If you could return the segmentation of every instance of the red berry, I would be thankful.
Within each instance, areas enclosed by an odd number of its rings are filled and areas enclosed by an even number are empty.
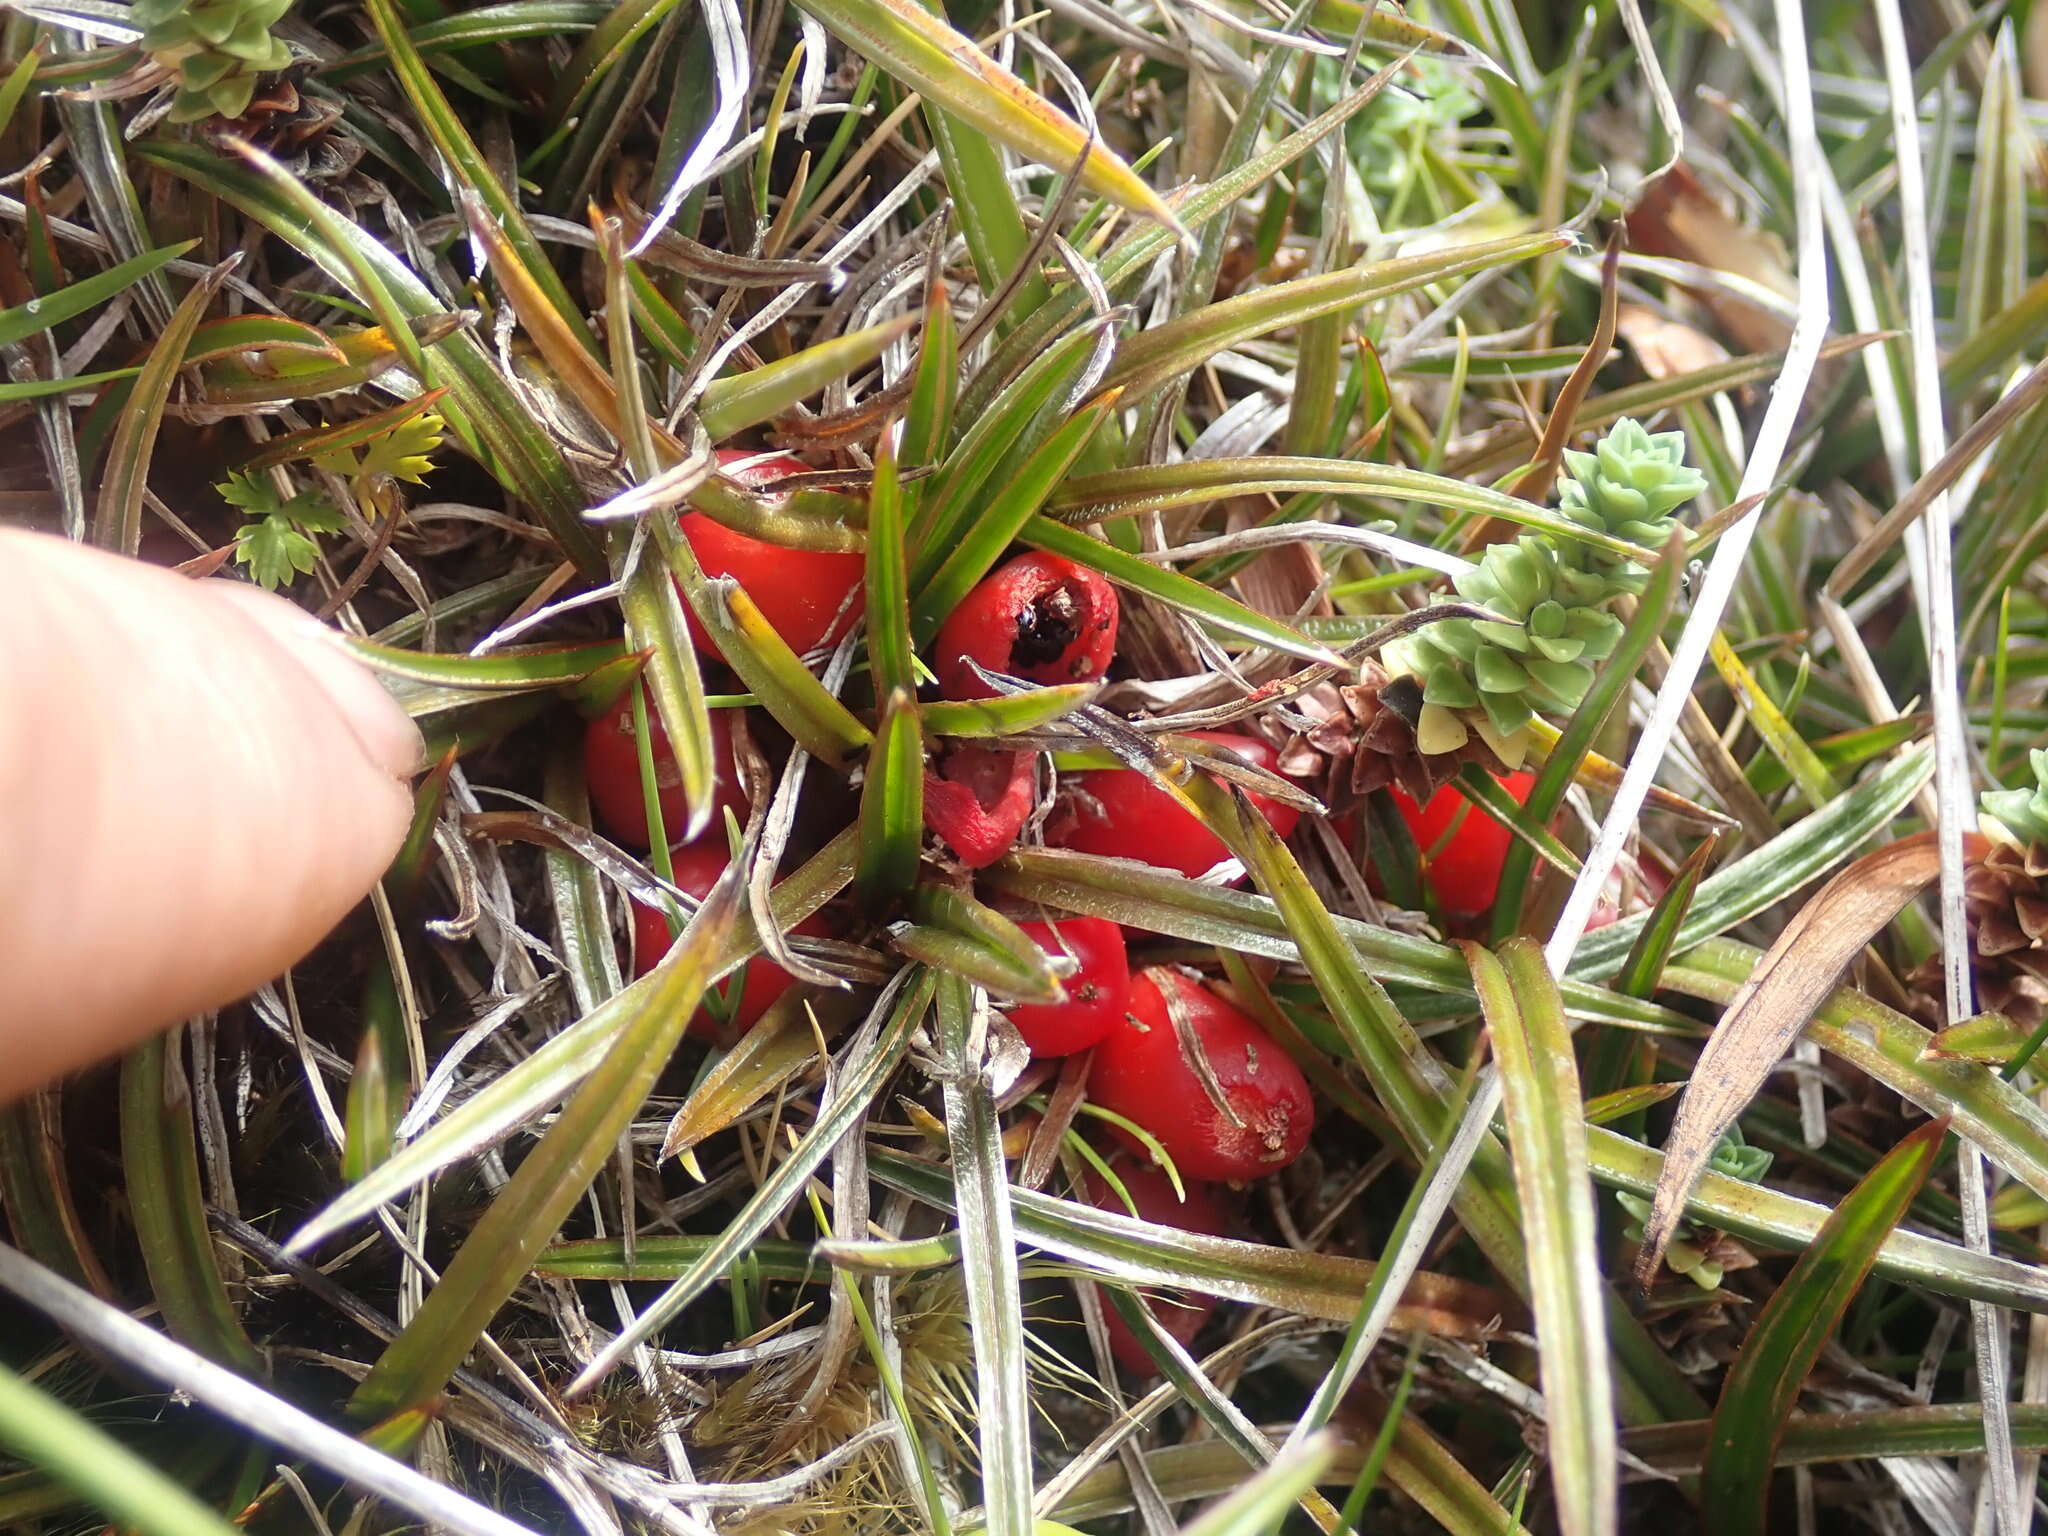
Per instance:
[[[1000,858],[1013,847],[1035,804],[1034,754],[998,751],[973,742],[961,741],[924,774],[924,822],[968,868],[982,868]]]
[[[747,961],[741,971],[720,984],[720,991],[729,999],[738,988],[738,1005],[726,1026],[707,1008],[701,1008],[691,1021],[690,1032],[730,1039],[747,1032],[794,981],[787,971],[764,955],[757,955]],[[732,861],[723,834],[716,834],[671,850],[674,882],[679,889],[698,899],[705,897]],[[634,976],[646,976],[669,950],[674,939],[664,912],[636,901],[631,904],[634,930]],[[809,936],[823,936],[827,930],[819,914],[813,914],[795,925],[793,932]]]
[[[1445,915],[1468,916],[1487,911],[1494,903],[1504,861],[1514,835],[1467,799],[1455,783],[1443,785],[1423,807],[1396,786],[1390,791],[1422,858],[1422,875]],[[1535,775],[1524,772],[1505,775],[1500,782],[1518,804],[1526,803]]]
[[[585,781],[594,813],[604,830],[619,841],[647,848],[650,838],[634,725],[632,692],[629,688],[612,707],[587,725],[584,746]],[[713,828],[721,828],[723,811],[729,808],[744,822],[749,804],[733,761],[730,713],[721,709],[710,711],[714,769]],[[688,813],[681,787],[680,770],[665,732],[651,703],[646,712],[651,728],[654,775],[663,823],[671,837],[683,829]]]
[[[1063,982],[1068,1001],[1052,1005],[1016,1005],[1005,1010],[1036,1058],[1065,1056],[1097,1044],[1123,1019],[1130,986],[1124,934],[1119,924],[1096,917],[1065,917],[1056,922],[1023,922],[1018,925],[1050,957],[1070,956],[1079,968]]]
[[[1099,1173],[1089,1171],[1086,1190],[1089,1201],[1101,1209],[1189,1232],[1215,1236],[1227,1235],[1230,1215],[1222,1191],[1200,1183],[1185,1182],[1186,1200],[1182,1200],[1163,1171],[1151,1167],[1123,1164],[1115,1170],[1131,1200],[1128,1206]],[[1218,1307],[1215,1298],[1199,1294],[1187,1294],[1146,1304],[1164,1331],[1184,1346],[1189,1345]],[[1111,1351],[1118,1364],[1137,1377],[1150,1378],[1160,1374],[1153,1358],[1105,1297],[1102,1309]]]
[[[1114,654],[1120,607],[1114,588],[1099,574],[1060,557],[1030,552],[1006,562],[973,588],[952,612],[938,633],[933,654],[942,695],[957,700],[990,697],[996,692],[981,681],[967,663],[970,658],[985,669],[1051,685],[1087,681],[1103,676]]]
[[[1133,976],[1127,1018],[1097,1046],[1088,1083],[1088,1096],[1098,1106],[1124,1116],[1155,1136],[1185,1178],[1221,1181],[1245,1180],[1278,1171],[1300,1156],[1313,1126],[1314,1114],[1308,1083],[1294,1061],[1258,1024],[1209,989],[1163,966]],[[1184,1054],[1168,1006],[1169,995],[1182,1013],[1231,1112],[1226,1116]]]
[[[707,576],[728,576],[738,581],[772,627],[799,656],[845,636],[861,613],[865,563],[863,555],[783,548],[726,527],[704,513],[684,512],[677,522]],[[757,485],[807,471],[808,467],[789,457],[773,457],[734,471],[734,478],[746,485]],[[717,647],[692,612],[688,620],[693,642],[707,656],[723,659]],[[750,453],[720,449],[720,465],[758,457]]]
[[[1067,817],[1047,829],[1049,843],[1082,852],[1131,859],[1196,877],[1231,855],[1225,845],[1196,818],[1136,769],[1117,768],[1086,771],[1072,776],[1066,801]],[[1255,766],[1274,771],[1278,756],[1268,744],[1253,737],[1217,732],[1195,732],[1193,736],[1231,750]],[[1291,833],[1301,814],[1294,808],[1248,790],[1249,799],[1282,838]]]

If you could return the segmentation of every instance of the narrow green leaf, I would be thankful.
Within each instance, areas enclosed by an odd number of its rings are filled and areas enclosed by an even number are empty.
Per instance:
[[[648,688],[674,756],[688,814],[686,825],[669,830],[677,840],[693,840],[711,827],[717,766],[711,723],[696,649],[673,581],[656,551],[661,544],[684,544],[662,517],[659,531],[628,574],[620,598],[630,648],[646,652]]]
[[[399,85],[413,108],[413,120],[427,134],[461,185],[483,200],[530,275],[546,294],[565,324],[590,348],[595,345],[580,306],[571,297],[530,228],[516,198],[506,188],[441,89],[390,0],[366,0],[369,14]]]
[[[241,1324],[223,1282],[206,1218],[189,1084],[171,1041],[154,1037],[123,1058],[120,1077],[120,1133],[128,1202],[151,1287],[170,1333],[192,1348],[253,1378],[263,1375],[263,1363]]]
[[[1806,1378],[1869,1271],[1883,1240],[1904,1217],[1943,1147],[1949,1124],[1935,1119],[1913,1131],[1841,1202],[1807,1251],[1800,1257],[1756,1320],[1728,1372],[1712,1420],[1704,1466],[1703,1498],[1716,1513],[1717,1529],[1734,1536],[1760,1536],[1765,1529],[1767,1495],[1778,1444]]]
[[[694,612],[732,670],[782,727],[815,758],[836,769],[851,763],[871,743],[871,734],[809,671],[742,588],[728,578],[713,580],[704,574],[688,542],[656,520],[657,535],[670,569]]]
[[[973,42],[913,0],[811,0],[806,8],[844,43],[967,124],[1027,158],[1058,170],[1082,162],[1081,183],[1093,193],[1178,231],[1181,226],[1173,211],[1123,160],[977,48]]]
[[[1018,1239],[1024,1244],[1088,1266],[1107,1278],[1129,1285],[1171,1287],[1335,1322],[1350,1322],[1377,1266],[1368,1261],[1194,1233],[1017,1187],[1010,1194]],[[1486,1326],[1503,1303],[1500,1292],[1442,1275],[1420,1274],[1396,1311],[1394,1326],[1403,1331],[1420,1328],[1444,1334],[1470,1334]],[[945,1168],[878,1147],[870,1155],[876,1180],[943,1211],[954,1209],[955,1191]],[[826,1251],[836,1260],[838,1244]]]
[[[914,695],[900,688],[886,699],[880,727],[869,754],[860,807],[861,856],[856,880],[866,897],[887,900],[907,892],[915,881],[923,833],[923,785],[925,754],[920,721]]]
[[[603,1062],[627,1025],[643,1016],[667,982],[657,970],[609,998],[413,1137],[362,1181],[341,1194],[293,1235],[288,1247],[300,1252],[373,1212],[463,1158],[495,1144],[517,1126],[566,1097]],[[849,830],[774,888],[770,899],[775,921],[786,932],[838,893],[851,880],[857,839]],[[750,917],[742,911],[732,933],[715,958],[706,986],[725,978],[761,948]]]
[[[698,402],[698,420],[715,443],[747,429],[771,420],[819,390],[876,360],[887,346],[917,324],[914,317],[906,317],[818,343],[744,373],[718,378],[707,386]]]
[[[1080,331],[1059,340],[1038,357],[974,419],[963,438],[921,490],[917,516],[908,533],[914,554],[910,568],[912,589],[921,592],[950,553],[992,483],[998,483],[997,472],[1082,371],[1095,338]]]
[[[13,308],[0,309],[0,346],[12,345],[96,308],[193,249],[197,241],[187,241],[151,250],[97,274],[76,281]]]
[[[951,441],[953,408],[958,389],[957,325],[951,308],[950,290],[942,278],[935,278],[926,297],[917,369],[903,425],[900,447],[902,461],[916,469],[937,464]]]
[[[1725,931],[1778,903],[1834,866],[1894,820],[1932,774],[1931,752],[1922,746],[1901,754],[1869,779],[1845,792],[1828,806],[1796,822],[1773,839],[1701,881],[1673,947],[1681,954],[1710,936]],[[1569,971],[1578,976],[1606,976],[1617,970],[1648,924],[1648,915],[1638,913],[1585,936],[1575,952]]]
[[[568,1389],[571,1396],[586,1390],[635,1346],[656,1333],[733,1266],[800,1195],[808,1181],[839,1141],[867,1114],[876,1095],[900,1066],[912,1037],[928,1011],[936,980],[930,972],[918,970],[887,993],[877,1009],[887,1009],[876,1034],[864,1027],[850,1049],[858,1058],[844,1065],[827,1109],[755,1190],[742,1209],[684,1275],[672,1284],[588,1365]]]
[[[1615,980],[1616,990],[1644,999],[1654,995],[1719,841],[1711,836],[1696,845],[1650,913]]]
[[[736,861],[648,980],[655,984],[644,994],[601,1062],[475,1225],[413,1318],[385,1350],[349,1402],[352,1415],[373,1420],[430,1405],[518,1285],[617,1147],[619,1136],[637,1114],[691,1020],[711,978],[740,902]]]
[[[1564,232],[1545,232],[1454,246],[1417,255],[1397,257],[1333,273],[1281,282],[1207,306],[1168,324],[1137,333],[1122,343],[1104,385],[1123,387],[1129,399],[1138,399],[1172,378],[1192,370],[1208,358],[1258,336],[1375,301],[1432,282],[1443,281],[1562,248],[1573,238]]]
[[[1080,683],[1025,690],[1015,694],[983,700],[929,702],[921,705],[925,730],[932,736],[990,739],[1035,730],[1067,715],[1101,691],[1099,683]]]
[[[1032,1415],[1026,1375],[1025,1322],[1009,1176],[998,1113],[987,1064],[986,1028],[976,1028],[977,1007],[973,989],[958,977],[941,976],[936,987],[935,1014],[948,1149],[952,1158],[955,1204],[962,1242],[961,1257],[977,1381],[978,1441],[989,1536],[1032,1536]]]
[[[1505,1118],[1524,1228],[1545,1406],[1549,1459],[1560,1527],[1569,1536],[1612,1536],[1618,1529],[1617,1431],[1606,1340],[1598,1223],[1592,1193],[1574,1049],[1556,986],[1539,947],[1528,938],[1509,939],[1498,959],[1477,945],[1464,945],[1502,1078]]]
[[[78,393],[89,393],[104,384],[134,378],[142,372],[141,365],[87,374],[43,379],[15,380],[0,382],[0,404]]]
[[[1230,1495],[1210,1508],[1183,1530],[1183,1536],[1268,1536],[1278,1529],[1292,1508],[1312,1492],[1335,1458],[1336,1436],[1322,1433],[1286,1450]]]
[[[870,665],[877,697],[888,698],[900,692],[914,696],[918,681],[912,643],[903,501],[892,434],[885,433],[876,453],[870,498],[865,573],[867,595],[865,617]]]
[[[360,1032],[354,1072],[349,1081],[343,1116],[344,1133],[342,1177],[353,1184],[390,1156],[408,1092],[405,1043],[399,997],[389,963],[380,958],[373,962],[360,1007]]]
[[[635,1239],[629,1253],[622,1239],[583,1239],[559,1243],[543,1251],[534,1265],[536,1274],[572,1279],[654,1281],[671,1280],[687,1270],[717,1238],[710,1236],[652,1236]],[[831,1272],[815,1257],[811,1243],[762,1239],[749,1249],[749,1257],[760,1262],[762,1278],[825,1284]]]
[[[71,1408],[0,1365],[0,1444],[29,1464],[42,1469],[122,1526],[146,1536],[237,1536],[242,1529],[203,1504],[179,1480],[168,1475]]]
[[[98,547],[133,556],[140,542],[143,498],[160,426],[188,339],[233,263],[218,266],[186,293],[137,377],[115,425],[94,517],[93,538]]]
[[[1656,552],[1593,533],[1530,502],[1451,477],[1394,465],[1315,457],[1261,456],[1196,460],[1110,471],[1069,479],[1049,501],[1049,514],[1063,521],[1098,521],[1202,504],[1241,495],[1302,494],[1332,496],[1367,496],[1414,502],[1510,521],[1538,532],[1581,542],[1646,565],[1655,563]]]

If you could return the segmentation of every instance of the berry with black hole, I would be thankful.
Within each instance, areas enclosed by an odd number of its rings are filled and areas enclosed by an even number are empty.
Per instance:
[[[1059,1004],[1016,1004],[1005,1010],[1036,1059],[1065,1056],[1094,1046],[1121,1021],[1128,999],[1130,981],[1123,929],[1116,923],[1096,917],[1064,917],[1055,922],[1028,921],[1017,924],[1049,957],[1072,959],[1078,968],[1062,982],[1068,1000]]]
[[[1049,553],[1026,553],[1004,563],[971,590],[941,626],[934,645],[935,669],[942,693],[947,699],[964,700],[993,696],[995,692],[976,675],[968,660],[987,670],[1049,685],[1091,681],[1104,675],[1114,655],[1120,605],[1114,588],[1096,572]]]
[[[1184,1180],[1184,1200],[1161,1169],[1124,1162],[1113,1169],[1131,1199],[1128,1206],[1098,1171],[1090,1170],[1085,1187],[1089,1201],[1100,1209],[1166,1227],[1209,1236],[1227,1236],[1231,1225],[1228,1192],[1215,1186]],[[1218,1307],[1217,1299],[1194,1292],[1154,1296],[1145,1303],[1162,1329],[1183,1346],[1189,1346]],[[1102,1309],[1111,1352],[1118,1364],[1137,1378],[1150,1379],[1160,1374],[1154,1360],[1106,1297],[1102,1299]]]
[[[642,849],[651,842],[634,723],[632,689],[628,689],[613,706],[587,724],[584,742],[585,781],[593,811],[601,829],[619,842]],[[723,827],[723,812],[729,808],[744,823],[749,804],[737,772],[732,749],[730,711],[710,710],[714,773],[712,828]],[[663,825],[671,836],[683,830],[688,815],[679,768],[668,739],[650,700],[646,711],[652,738],[653,770]]]
[[[925,823],[969,869],[979,869],[998,860],[1014,846],[1033,809],[1036,797],[1034,754],[996,750],[971,741],[959,741],[925,771],[923,808]]]
[[[729,1042],[750,1030],[766,1011],[794,982],[789,973],[765,955],[756,955],[715,989],[730,1007],[715,1012],[711,1005],[700,1008],[691,1021],[690,1033]],[[675,886],[701,901],[732,861],[723,834],[714,833],[696,842],[670,850]],[[632,903],[635,978],[647,975],[675,942],[666,914],[637,900]],[[821,914],[813,913],[795,925],[792,933],[822,938],[828,931]]]
[[[1422,806],[1396,786],[1389,790],[1417,848],[1423,878],[1443,913],[1449,916],[1471,916],[1488,911],[1496,899],[1502,868],[1514,834],[1467,799],[1455,782],[1441,786]],[[1534,774],[1519,771],[1501,777],[1500,782],[1517,804],[1525,803],[1534,783]]]
[[[690,510],[679,517],[678,525],[706,575],[737,580],[776,632],[799,656],[845,637],[858,619],[863,605],[865,562],[861,554],[785,548],[726,527],[704,513]],[[743,486],[758,487],[810,470],[803,462],[784,456],[763,457],[740,450],[718,450],[721,466],[752,460],[729,473]],[[692,612],[687,619],[692,639],[700,653],[722,660],[721,652]]]
[[[1087,1090],[1091,1102],[1126,1118],[1155,1136],[1184,1178],[1217,1181],[1242,1181],[1273,1173],[1293,1162],[1304,1150],[1315,1119],[1310,1089],[1299,1067],[1258,1023],[1206,987],[1171,968],[1153,967],[1134,975],[1126,1017],[1095,1049]],[[1178,1012],[1207,1069],[1205,1074],[1185,1051],[1173,1015]]]
[[[1048,843],[1089,854],[1130,859],[1197,877],[1230,856],[1229,849],[1192,814],[1136,769],[1093,769],[1069,776],[1062,790],[1062,814],[1047,826]],[[1276,770],[1277,754],[1266,742],[1248,736],[1221,732],[1194,732],[1196,738],[1226,748],[1258,768]],[[1299,819],[1299,810],[1249,790],[1246,795],[1280,837],[1289,836]]]

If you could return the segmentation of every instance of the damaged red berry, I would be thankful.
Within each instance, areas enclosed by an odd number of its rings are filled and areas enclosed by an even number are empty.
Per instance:
[[[1155,966],[1133,977],[1127,1019],[1097,1046],[1087,1090],[1092,1102],[1130,1120],[1155,1136],[1184,1177],[1220,1181],[1247,1180],[1277,1171],[1296,1159],[1305,1147],[1315,1119],[1309,1085],[1293,1059],[1253,1020],[1212,991],[1172,969]],[[1206,1065],[1205,1072],[1185,1054],[1173,1015],[1177,1010]]]
[[[1453,916],[1469,916],[1488,911],[1494,903],[1505,858],[1514,834],[1468,800],[1455,782],[1444,785],[1421,807],[1397,786],[1389,789],[1416,846],[1423,876],[1443,913]],[[1501,776],[1500,783],[1518,804],[1525,804],[1535,781],[1532,773],[1518,772]]]
[[[716,1013],[708,1003],[692,1019],[689,1032],[729,1041],[750,1030],[772,1004],[794,983],[789,973],[765,955],[756,955],[716,989],[731,1007],[728,1014]],[[732,861],[723,835],[715,833],[697,842],[670,850],[676,888],[700,900],[706,896]],[[666,915],[658,909],[636,901],[632,903],[635,978],[647,975],[675,941]],[[820,915],[815,913],[795,925],[793,933],[821,938],[828,931]]]
[[[629,688],[614,705],[587,725],[584,744],[585,782],[595,816],[602,829],[620,842],[643,849],[651,844],[633,716],[633,696]],[[720,709],[710,711],[714,771],[713,827],[722,825],[723,812],[729,808],[744,823],[749,803],[739,780],[732,751],[730,711]],[[663,727],[650,703],[646,713],[651,731],[654,776],[663,825],[671,835],[683,830],[689,811],[681,788],[681,773]]]
[[[865,565],[863,555],[785,548],[728,528],[700,511],[682,513],[677,523],[707,576],[734,578],[745,590],[770,625],[799,656],[849,633],[862,611]],[[764,458],[743,451],[719,450],[720,466],[742,463],[731,475],[743,485],[760,486],[809,470],[802,462],[786,456]],[[723,657],[692,612],[688,628],[699,651],[716,659]]]
[[[1098,573],[1057,556],[1030,552],[1006,562],[973,588],[953,611],[939,631],[933,651],[937,678],[945,698],[960,700],[992,696],[995,692],[974,673],[970,660],[985,669],[1049,685],[1089,681],[1104,675],[1114,654],[1120,607],[1115,589]]]
[[[979,869],[998,860],[1013,847],[1036,802],[1034,754],[1002,751],[965,741],[956,743],[924,776],[924,822],[968,868]]]
[[[1047,842],[1080,852],[1130,859],[1197,877],[1230,856],[1229,849],[1192,814],[1136,769],[1117,768],[1087,771],[1071,776],[1062,797],[1064,814],[1047,827]],[[1278,756],[1268,744],[1253,737],[1219,732],[1195,732],[1192,736],[1228,749],[1256,767],[1274,771]],[[1290,834],[1300,817],[1296,809],[1249,790],[1247,796],[1281,838]]]
[[[1005,1010],[1035,1058],[1064,1056],[1089,1048],[1105,1037],[1123,1018],[1130,987],[1125,938],[1119,924],[1096,917],[1064,917],[1055,923],[1030,921],[1018,925],[1049,957],[1073,959],[1077,970],[1062,982],[1068,999],[1062,1004],[1014,1005]]]
[[[1128,1206],[1098,1172],[1089,1171],[1086,1188],[1088,1199],[1098,1208],[1158,1225],[1210,1236],[1227,1236],[1230,1223],[1226,1191],[1197,1182],[1184,1182],[1184,1200],[1162,1170],[1125,1162],[1114,1169],[1131,1200]],[[1163,1330],[1183,1346],[1189,1346],[1218,1307],[1215,1298],[1192,1292],[1148,1300],[1146,1305]],[[1111,1352],[1118,1364],[1137,1377],[1150,1379],[1160,1373],[1150,1354],[1105,1297],[1103,1315]]]

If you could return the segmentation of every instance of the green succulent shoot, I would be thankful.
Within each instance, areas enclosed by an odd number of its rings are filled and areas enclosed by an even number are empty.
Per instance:
[[[284,69],[292,59],[287,45],[269,30],[290,8],[293,0],[136,0],[129,15],[142,30],[138,45],[157,63],[177,72],[177,89],[169,117],[176,122],[190,122],[212,117],[236,118],[248,109],[260,75]]]
[[[1500,621],[1453,619],[1430,626],[1405,643],[1403,662],[1422,679],[1424,706],[1417,744],[1423,752],[1452,751],[1465,744],[1468,718],[1503,758],[1520,761],[1520,735],[1538,713],[1569,714],[1583,698],[1595,677],[1594,663],[1606,659],[1622,636],[1624,626],[1615,616],[1576,598],[1556,552],[1545,539],[1529,534],[1512,543],[1491,545],[1477,564],[1452,580],[1459,595],[1500,615]]]
[[[1624,417],[1603,437],[1592,452],[1568,451],[1564,455],[1568,474],[1560,484],[1560,512],[1577,526],[1655,550],[1666,543],[1677,521],[1672,514],[1705,489],[1705,477],[1685,463],[1686,439],[1681,431],[1651,434],[1635,421]]]
[[[1674,1273],[1683,1274],[1704,1290],[1716,1290],[1724,1277],[1726,1266],[1709,1257],[1707,1248],[1694,1239],[1700,1234],[1691,1223],[1680,1221],[1667,1255],[1667,1265]],[[1751,1183],[1759,1183],[1772,1165],[1773,1153],[1746,1143],[1738,1126],[1730,1128],[1717,1145],[1708,1165],[1710,1171]],[[1650,1201],[1627,1191],[1615,1191],[1615,1199],[1632,1218],[1623,1231],[1627,1240],[1642,1242],[1651,1208]]]
[[[2048,750],[2036,749],[2029,754],[2035,782],[2032,786],[2008,790],[1985,791],[1980,798],[1980,823],[1987,836],[2024,848],[2036,844],[2048,847]]]
[[[1648,576],[1643,567],[1588,544],[1559,542],[1534,534],[1489,547],[1477,565],[1452,579],[1459,595],[1500,615],[1501,621],[1453,620],[1433,625],[1402,646],[1394,659],[1423,680],[1424,704],[1416,742],[1424,753],[1452,752],[1465,744],[1474,728],[1509,767],[1522,761],[1527,728],[1539,714],[1567,714],[1580,704],[1595,677],[1595,664],[1610,656],[1625,626],[1602,606],[1619,594],[1640,592]],[[1653,549],[1663,547],[1677,522],[1673,514],[1706,486],[1703,476],[1686,465],[1683,432],[1651,434],[1633,420],[1622,419],[1588,452],[1568,452],[1560,496],[1562,516],[1581,528]]]

